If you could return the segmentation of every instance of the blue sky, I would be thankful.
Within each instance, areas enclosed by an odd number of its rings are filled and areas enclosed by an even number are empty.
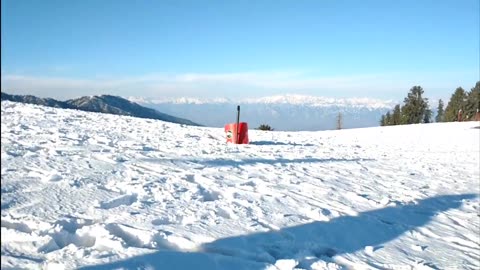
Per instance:
[[[480,26],[479,18],[480,8],[478,0],[444,1],[423,0],[415,1],[344,1],[340,0],[260,1],[134,1],[112,0],[52,1],[2,0],[1,5],[1,51],[2,91],[22,94],[26,93],[63,99],[86,95],[107,93],[117,95],[153,98],[160,97],[255,97],[282,94],[301,94],[332,97],[367,97],[385,99],[402,100],[412,85],[421,85],[429,98],[447,98],[459,85],[468,90],[480,79]]]

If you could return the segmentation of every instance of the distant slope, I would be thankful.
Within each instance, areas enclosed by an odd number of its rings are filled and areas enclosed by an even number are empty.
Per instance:
[[[58,101],[54,99],[50,98],[40,98],[35,96],[29,95],[12,95],[2,92],[1,93],[1,100],[6,100],[25,103],[32,104],[40,105],[58,108],[67,108],[76,109],[66,102],[62,101]]]
[[[12,95],[2,92],[1,95],[1,100],[6,100],[25,103],[48,106],[50,107],[76,109],[84,111],[105,113],[119,115],[125,115],[135,117],[153,119],[175,123],[196,126],[200,126],[200,125],[189,120],[162,113],[154,109],[144,107],[138,104],[117,96],[108,95],[94,96],[85,96],[77,99],[73,99],[65,101],[60,101],[50,98],[41,98],[29,95]]]

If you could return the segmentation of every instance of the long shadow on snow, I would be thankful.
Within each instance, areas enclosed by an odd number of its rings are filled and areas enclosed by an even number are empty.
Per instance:
[[[344,216],[333,219],[327,222],[317,222],[284,228],[280,230],[249,234],[220,239],[202,246],[198,252],[186,252],[170,250],[166,251],[159,251],[146,255],[137,256],[124,260],[106,264],[84,267],[83,270],[112,269],[122,268],[133,269],[149,267],[155,269],[262,269],[279,259],[299,259],[299,254],[312,255],[321,259],[328,260],[335,255],[351,253],[362,250],[368,245],[378,249],[383,244],[393,240],[405,233],[425,225],[435,216],[441,212],[460,207],[463,200],[476,198],[476,194],[464,194],[462,195],[446,195],[425,199],[416,204],[410,204],[385,208],[364,212],[356,216]],[[302,262],[302,266],[309,269],[308,260]]]

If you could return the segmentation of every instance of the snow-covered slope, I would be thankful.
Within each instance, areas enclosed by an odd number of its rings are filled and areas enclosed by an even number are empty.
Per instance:
[[[153,120],[59,109],[9,102],[1,102],[1,268],[61,269],[368,269],[478,269],[480,265],[479,167],[480,161],[480,131],[478,122],[449,123],[313,132],[275,132],[249,131],[250,145],[226,145],[223,129],[185,126]]]

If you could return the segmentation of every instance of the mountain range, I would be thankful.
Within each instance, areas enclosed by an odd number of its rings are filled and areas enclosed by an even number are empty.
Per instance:
[[[70,109],[75,109],[84,111],[105,113],[119,115],[123,115],[135,117],[152,119],[181,124],[196,126],[200,126],[200,124],[181,118],[160,112],[154,109],[145,107],[121,97],[109,95],[89,96],[85,96],[75,99],[61,101],[50,98],[41,98],[30,95],[13,95],[1,92],[1,100],[6,100],[25,103],[40,105],[59,108]]]
[[[79,98],[61,101],[50,98],[42,98],[30,95],[13,95],[1,92],[1,100],[7,100],[59,108],[76,109],[84,111],[105,113],[160,120],[175,123],[198,126],[222,127],[226,124],[236,122],[237,105],[241,105],[240,121],[248,123],[250,129],[256,128],[262,124],[267,124],[276,130],[283,131],[311,131],[336,129],[338,114],[342,115],[342,128],[357,128],[378,126],[381,116],[393,108],[395,104],[391,101],[362,98],[339,99],[322,97],[298,95],[285,95],[265,97],[256,99],[252,98],[237,100],[232,100],[224,98],[208,99],[189,98],[185,97],[174,99],[149,99],[134,97],[124,98],[111,95],[85,96]]]
[[[236,122],[237,105],[241,105],[240,121],[247,122],[250,128],[256,128],[262,124],[267,124],[276,130],[287,131],[311,131],[336,129],[338,114],[342,114],[342,128],[357,128],[379,126],[380,117],[395,106],[395,102],[364,98],[358,98],[340,99],[299,95],[282,95],[253,99],[231,100],[222,98],[212,99],[183,98],[173,99],[150,100],[132,97],[127,98],[149,108],[153,108],[166,113],[189,119],[209,127],[223,127],[226,123]]]

